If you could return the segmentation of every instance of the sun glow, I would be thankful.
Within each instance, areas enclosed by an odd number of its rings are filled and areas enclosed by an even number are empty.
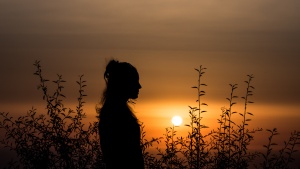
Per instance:
[[[179,116],[175,116],[172,118],[172,122],[174,126],[179,126],[182,122],[182,118]]]

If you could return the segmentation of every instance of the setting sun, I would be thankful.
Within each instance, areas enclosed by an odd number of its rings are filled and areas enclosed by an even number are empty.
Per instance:
[[[179,126],[182,122],[182,118],[179,116],[174,116],[172,119],[172,124],[173,122],[174,126]]]

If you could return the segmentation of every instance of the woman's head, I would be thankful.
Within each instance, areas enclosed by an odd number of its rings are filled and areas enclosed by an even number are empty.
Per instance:
[[[123,100],[134,99],[138,98],[139,90],[141,86],[139,82],[139,75],[135,67],[130,64],[126,62],[119,62],[115,60],[112,60],[107,64],[106,69],[104,74],[104,78],[106,82],[106,90],[104,93],[103,101],[110,99],[117,100],[115,99]]]

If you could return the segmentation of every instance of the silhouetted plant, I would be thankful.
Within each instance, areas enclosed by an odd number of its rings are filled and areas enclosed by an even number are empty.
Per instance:
[[[5,129],[5,138],[1,140],[1,143],[17,153],[20,166],[27,168],[103,168],[103,166],[98,134],[97,122],[91,123],[86,127],[81,121],[87,116],[83,110],[84,103],[83,99],[86,95],[84,93],[85,82],[82,75],[77,82],[79,86],[79,91],[78,104],[75,111],[64,106],[62,99],[65,97],[62,92],[64,80],[63,80],[61,75],[58,75],[58,79],[52,82],[57,86],[53,94],[49,93],[47,84],[48,80],[43,77],[40,62],[36,61],[34,65],[36,69],[35,75],[39,77],[40,84],[37,89],[41,89],[43,93],[43,99],[46,103],[46,113],[42,113],[38,114],[35,108],[30,109],[25,116],[21,116],[15,120],[9,116],[9,113],[0,113],[2,119],[0,123],[0,129]]]
[[[226,98],[228,100],[229,104],[228,108],[223,107],[220,119],[218,119],[219,126],[217,130],[213,130],[206,135],[202,134],[204,129],[208,127],[201,122],[203,117],[202,114],[206,112],[201,106],[208,106],[200,99],[205,95],[205,91],[201,88],[208,86],[200,81],[204,73],[205,68],[200,65],[200,69],[195,69],[198,73],[198,85],[191,87],[197,89],[197,99],[198,107],[193,107],[189,106],[190,110],[189,111],[190,122],[186,126],[190,128],[187,138],[178,137],[170,142],[171,138],[173,139],[173,134],[169,133],[171,128],[166,128],[165,141],[165,154],[159,148],[159,155],[163,157],[160,167],[165,168],[170,168],[180,160],[181,165],[176,165],[177,168],[201,169],[205,168],[214,169],[249,168],[251,163],[264,153],[256,152],[249,152],[248,147],[254,139],[254,134],[257,132],[262,131],[263,128],[249,129],[249,123],[252,119],[251,118],[254,114],[248,111],[249,104],[255,103],[249,99],[253,94],[254,88],[251,83],[253,79],[253,75],[247,75],[248,79],[245,81],[246,85],[246,92],[242,99],[244,103],[244,108],[242,112],[233,111],[234,106],[237,104],[236,100],[239,97],[235,95],[235,91],[237,88],[237,84],[230,84],[231,90],[230,97]],[[288,168],[288,163],[293,161],[292,154],[296,153],[295,147],[299,142],[299,131],[292,132],[292,134],[288,142],[285,142],[284,148],[280,151],[279,156],[273,155],[270,159],[270,154],[273,149],[268,149],[267,154],[263,156],[265,161],[261,165],[262,168],[271,168],[275,166],[278,168]],[[175,150],[172,148],[170,143],[174,143],[181,146],[180,148]],[[183,155],[183,159],[178,159],[182,153]],[[267,148],[275,144],[271,143]],[[237,119],[241,119],[240,123]]]
[[[271,130],[269,129],[265,130],[271,134],[268,138],[268,143],[262,146],[266,149],[266,153],[261,153],[262,158],[263,156],[263,161],[260,165],[260,168],[261,168],[266,169],[288,169],[291,162],[294,162],[293,153],[294,155],[297,151],[295,148],[295,146],[300,144],[300,132],[296,131],[292,132],[290,137],[288,141],[284,141],[284,147],[277,152],[274,152],[274,147],[278,145],[278,144],[274,142],[274,137],[278,135],[279,135],[277,128],[275,128]],[[257,165],[256,165],[256,168],[259,168]]]
[[[202,83],[202,77],[205,73],[206,68],[202,67],[202,65],[198,68],[200,69],[194,69],[197,71],[198,75],[198,81],[197,85],[192,87],[193,88],[197,90],[197,98],[196,103],[197,101],[197,107],[195,107],[189,106],[190,110],[189,111],[190,123],[185,125],[188,126],[190,130],[187,137],[180,140],[180,144],[182,145],[182,152],[187,160],[186,159],[188,167],[188,168],[195,169],[199,168],[203,168],[205,166],[209,163],[209,156],[210,147],[206,139],[210,134],[206,135],[202,135],[202,129],[208,128],[209,127],[201,123],[203,116],[201,115],[207,111],[202,108],[202,106],[207,106],[207,104],[201,101],[202,98],[205,94],[205,90],[201,89],[206,86],[208,86],[204,83]]]
[[[142,151],[144,159],[145,167],[147,169],[153,169],[153,168],[157,169],[161,168],[160,165],[161,165],[159,161],[154,155],[147,151],[148,148],[153,146],[153,143],[155,143],[159,144],[161,141],[162,137],[156,138],[152,138],[149,140],[146,139],[146,131],[144,131],[145,126],[142,122],[140,126],[141,130],[141,143]]]
[[[254,157],[258,156],[258,152],[252,153],[247,153],[248,147],[253,139],[253,134],[258,131],[263,130],[259,128],[257,129],[250,130],[246,127],[250,124],[248,122],[252,120],[247,116],[253,116],[253,113],[247,111],[248,104],[255,103],[248,98],[253,95],[253,91],[251,91],[255,88],[251,85],[252,75],[248,75],[248,80],[244,82],[247,84],[246,93],[244,97],[241,98],[244,100],[244,109],[243,113],[238,113],[232,110],[234,105],[237,103],[234,100],[239,97],[233,94],[237,88],[237,84],[230,84],[231,90],[230,97],[226,98],[229,102],[229,108],[222,108],[222,113],[218,122],[220,125],[214,133],[213,137],[216,140],[214,149],[217,151],[215,162],[218,167],[216,168],[229,168],[233,167],[240,168],[247,168],[249,164],[253,159]],[[238,124],[232,120],[232,119],[235,114],[238,114],[242,119],[241,124]]]
[[[181,152],[181,148],[178,148],[179,144],[179,142],[178,140],[174,140],[174,138],[176,135],[175,126],[164,129],[166,130],[166,131],[164,135],[165,141],[165,149],[163,150],[157,148],[158,152],[158,154],[160,157],[159,161],[160,165],[160,168],[169,169],[181,169],[186,168],[184,164],[186,164],[185,163],[184,159],[180,158],[177,154]]]

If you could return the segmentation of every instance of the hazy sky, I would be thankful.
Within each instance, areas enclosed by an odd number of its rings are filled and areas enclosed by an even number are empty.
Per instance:
[[[33,106],[40,106],[41,93],[36,90],[38,79],[32,75],[34,71],[33,60],[41,60],[43,71],[49,79],[54,80],[57,73],[62,74],[66,82],[66,89],[67,101],[71,103],[76,101],[77,87],[75,82],[80,74],[84,74],[87,81],[87,103],[92,116],[94,115],[93,107],[99,101],[104,85],[102,76],[105,65],[109,59],[114,58],[131,63],[138,68],[141,79],[142,89],[135,109],[139,112],[138,116],[149,126],[154,125],[149,119],[159,120],[163,110],[174,111],[185,110],[188,104],[194,104],[196,94],[191,88],[197,81],[197,74],[193,69],[201,65],[208,68],[203,80],[207,83],[205,100],[213,110],[219,111],[221,106],[226,106],[226,98],[230,93],[229,83],[239,83],[238,93],[240,97],[245,90],[245,85],[243,81],[247,79],[246,74],[254,74],[255,95],[253,97],[258,115],[261,119],[265,119],[280,116],[282,123],[270,120],[269,124],[275,127],[281,128],[299,129],[298,123],[300,119],[300,65],[300,0],[294,0],[150,0],[93,0],[86,1],[76,0],[53,1],[25,0],[0,0],[0,75],[1,79],[0,98],[0,110],[17,114],[24,113]],[[168,122],[161,127],[168,127]]]

